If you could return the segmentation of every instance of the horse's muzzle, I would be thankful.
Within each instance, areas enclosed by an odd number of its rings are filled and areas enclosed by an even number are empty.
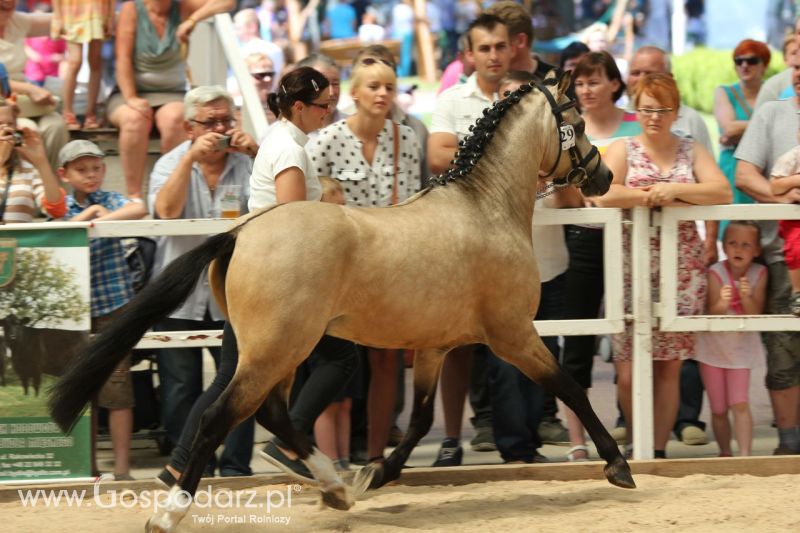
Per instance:
[[[601,160],[590,176],[588,180],[581,188],[582,193],[586,196],[601,196],[608,191],[613,178],[613,174]]]

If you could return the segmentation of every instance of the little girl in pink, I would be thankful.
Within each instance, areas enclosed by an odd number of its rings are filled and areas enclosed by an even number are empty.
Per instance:
[[[753,425],[748,396],[751,369],[756,362],[765,360],[765,351],[758,332],[727,332],[703,332],[698,334],[695,359],[699,362],[700,371],[709,399],[712,416],[712,426],[722,457],[732,456],[731,439],[732,433],[728,411],[733,412],[733,430],[741,456],[749,456],[751,452]],[[763,313],[767,282],[767,268],[752,261],[760,254],[760,230],[757,224],[751,221],[731,221],[727,227],[723,239],[723,249],[728,258],[709,267],[707,302],[708,313],[712,315],[753,315]]]

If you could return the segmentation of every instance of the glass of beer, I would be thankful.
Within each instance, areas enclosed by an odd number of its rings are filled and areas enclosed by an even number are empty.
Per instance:
[[[220,209],[222,218],[236,218],[240,216],[240,211],[241,201],[240,199],[241,185],[226,185],[221,188],[220,195]]]

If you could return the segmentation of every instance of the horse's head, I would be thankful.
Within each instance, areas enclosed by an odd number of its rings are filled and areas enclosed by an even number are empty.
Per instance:
[[[585,134],[585,124],[575,108],[575,101],[565,95],[571,81],[568,73],[561,73],[554,85],[547,85],[532,81],[546,97],[555,121],[557,134],[551,142],[541,166],[545,171],[539,171],[542,177],[555,176],[552,181],[558,185],[566,183],[579,187],[585,196],[597,196],[605,194],[611,186],[612,174],[603,162],[597,149],[589,141]],[[569,157],[561,157],[566,152]]]

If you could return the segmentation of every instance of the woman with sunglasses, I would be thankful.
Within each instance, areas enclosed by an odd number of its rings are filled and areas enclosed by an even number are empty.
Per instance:
[[[765,72],[770,62],[771,52],[765,43],[747,38],[738,44],[733,52],[733,59],[737,76],[739,81],[731,85],[721,86],[716,89],[714,97],[714,113],[720,132],[720,148],[719,165],[733,189],[734,199],[733,203],[740,204],[755,203],[747,194],[735,188],[734,183],[736,163],[734,152],[747,126],[754,109],[757,96],[762,85]]]
[[[362,61],[352,69],[351,95],[356,107],[355,114],[320,131],[319,136],[309,149],[317,174],[334,177],[341,182],[349,205],[380,207],[389,206],[405,200],[418,191],[420,182],[420,144],[412,128],[388,120],[387,115],[393,107],[396,90],[396,74],[383,60]],[[397,391],[398,358],[394,350],[367,348],[371,376],[368,394],[367,420],[368,430],[367,450],[370,461],[382,460],[392,424]]]
[[[730,187],[708,151],[697,141],[675,135],[669,130],[676,119],[680,100],[677,86],[670,74],[647,74],[637,84],[633,99],[642,133],[615,142],[608,147],[603,159],[613,174],[614,178],[609,192],[595,202],[598,206],[627,208],[642,206],[654,208],[672,205],[709,205],[729,203],[732,197]],[[665,448],[677,416],[680,396],[679,383],[681,362],[695,355],[695,335],[690,332],[660,332],[654,330],[652,346],[654,407],[654,441],[656,458],[666,458]],[[678,315],[693,315],[703,312],[706,290],[706,273],[703,242],[700,238],[694,221],[682,221],[678,229]],[[624,333],[613,336],[614,359],[617,376],[618,399],[627,423],[626,440],[630,445],[632,413],[632,327],[628,324]],[[654,291],[658,291],[660,237],[651,236],[651,279],[655,281]],[[630,235],[626,232],[624,260],[626,312],[630,313]]]
[[[258,95],[269,124],[274,123],[277,119],[270,109],[267,103],[267,98],[270,93],[274,91],[275,74],[273,63],[269,56],[261,52],[256,52],[250,54],[245,57],[245,63],[252,78]],[[231,91],[232,95],[238,93],[238,85],[229,77],[229,88],[237,91]]]

